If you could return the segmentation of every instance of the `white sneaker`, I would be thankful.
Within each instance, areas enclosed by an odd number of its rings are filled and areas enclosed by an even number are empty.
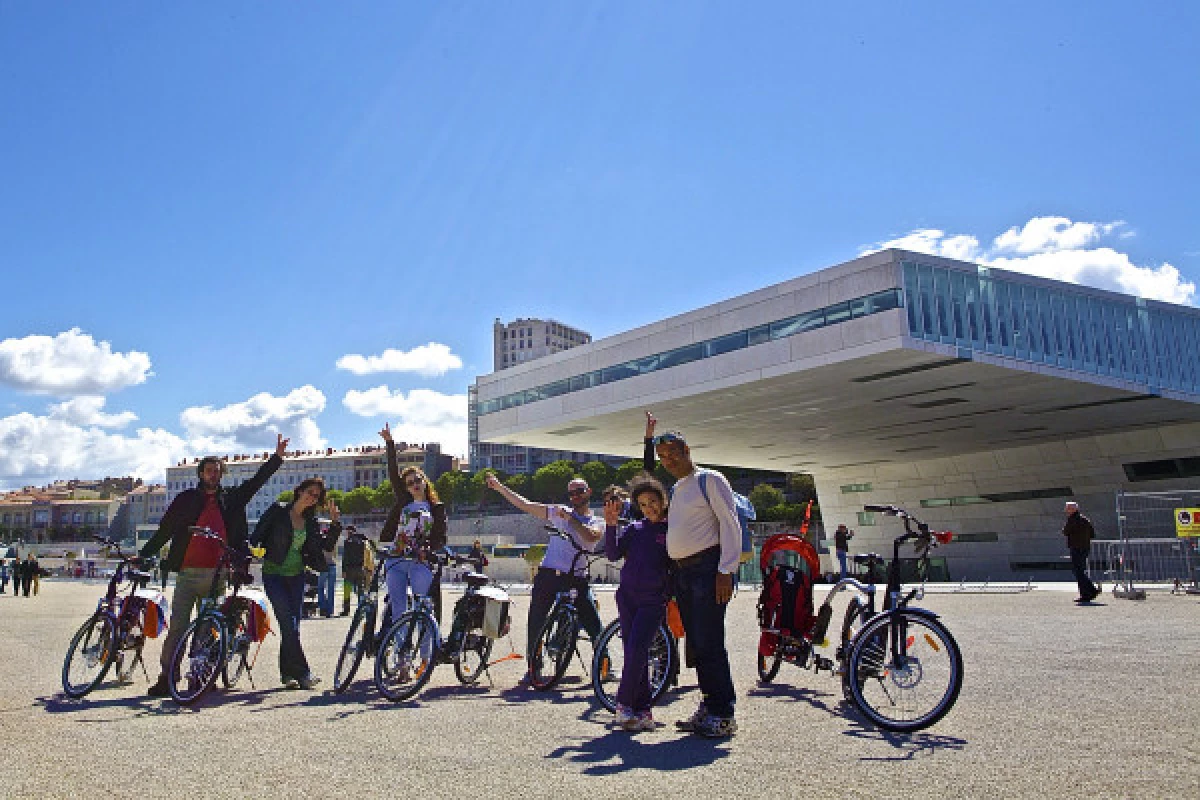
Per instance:
[[[709,716],[705,705],[702,701],[691,717],[683,720],[677,720],[675,724],[677,729],[682,731],[691,732],[695,730],[697,726]]]

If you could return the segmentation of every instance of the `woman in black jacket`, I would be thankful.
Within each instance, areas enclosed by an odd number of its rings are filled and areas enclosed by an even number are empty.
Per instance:
[[[302,614],[305,583],[305,566],[321,572],[326,567],[324,552],[334,547],[341,530],[339,511],[334,503],[329,504],[331,523],[327,536],[321,534],[316,513],[318,507],[325,504],[326,492],[323,481],[317,477],[303,480],[296,488],[292,504],[274,504],[261,517],[250,539],[252,545],[266,548],[263,563],[263,586],[272,606],[279,628],[281,639],[279,662],[281,680],[286,687],[311,690],[321,681],[311,673],[300,642],[299,625]]]

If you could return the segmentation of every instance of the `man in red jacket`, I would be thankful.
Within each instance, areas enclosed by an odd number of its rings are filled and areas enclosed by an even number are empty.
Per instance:
[[[197,467],[199,486],[182,491],[168,507],[156,533],[139,552],[143,558],[152,557],[170,540],[170,546],[164,567],[178,573],[171,603],[171,618],[160,656],[161,671],[157,680],[148,690],[149,696],[162,697],[169,693],[167,675],[176,644],[189,623],[193,610],[209,591],[223,548],[211,539],[193,538],[189,527],[207,527],[237,552],[249,554],[246,506],[281,464],[289,440],[278,434],[275,454],[248,480],[236,487],[222,487],[223,461],[213,456],[202,458]]]

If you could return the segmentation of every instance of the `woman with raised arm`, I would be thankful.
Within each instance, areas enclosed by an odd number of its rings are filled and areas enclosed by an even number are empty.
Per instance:
[[[386,573],[389,601],[393,621],[407,610],[407,591],[411,585],[414,595],[428,594],[433,602],[435,616],[440,626],[442,603],[439,571],[430,561],[430,554],[443,549],[447,541],[447,514],[435,488],[421,469],[413,465],[399,471],[396,448],[389,425],[379,432],[386,444],[389,479],[396,501],[380,536],[380,542],[394,541],[393,554],[406,556],[412,560],[389,565]]]
[[[606,557],[612,561],[625,559],[616,596],[624,653],[624,665],[616,698],[616,723],[627,731],[653,730],[656,726],[651,713],[652,694],[649,682],[648,666],[650,645],[665,616],[671,563],[666,548],[668,494],[662,484],[650,475],[642,475],[630,482],[630,501],[641,511],[642,518],[619,529],[623,500],[617,492],[607,496],[604,508]]]
[[[327,504],[331,522],[327,535],[322,535],[316,513],[326,500],[326,489],[321,478],[310,478],[301,482],[294,491],[294,499],[290,504],[276,503],[265,511],[250,538],[251,544],[265,548],[262,571],[264,589],[271,603],[278,624],[281,639],[279,661],[281,681],[285,687],[311,690],[321,681],[311,672],[300,641],[299,626],[303,613],[303,598],[305,586],[305,567],[318,571],[326,569],[325,551],[334,547],[341,532],[340,514],[335,502]]]

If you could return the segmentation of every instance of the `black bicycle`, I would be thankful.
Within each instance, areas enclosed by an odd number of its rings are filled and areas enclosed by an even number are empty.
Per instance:
[[[145,588],[154,575],[134,568],[144,562],[136,556],[124,556],[118,542],[101,536],[94,536],[99,543],[116,550],[120,561],[96,610],[74,635],[69,645],[62,669],[62,683],[65,694],[73,698],[81,698],[96,688],[104,679],[110,668],[115,664],[118,683],[129,683],[136,666],[141,665],[143,673],[149,681],[143,659],[143,651],[148,623],[153,628],[152,637],[158,636],[167,621],[160,616],[165,614],[166,603],[161,593]],[[123,596],[119,594],[122,584],[127,584],[127,592]]]
[[[624,668],[624,650],[622,641],[620,619],[610,623],[601,634],[595,645],[592,662],[592,685],[597,699],[608,711],[616,711],[616,694]],[[678,677],[678,641],[665,620],[660,625],[651,642],[647,667],[652,702],[656,701]]]
[[[221,546],[222,553],[213,577],[208,596],[201,601],[201,610],[177,642],[167,673],[169,693],[177,703],[188,706],[214,685],[219,674],[226,688],[233,688],[244,674],[254,687],[252,672],[255,659],[250,658],[250,648],[256,641],[261,645],[262,638],[251,619],[258,602],[241,593],[241,589],[253,581],[247,570],[247,557],[231,548],[218,536],[206,527],[189,527],[192,536],[210,539]],[[220,589],[222,576],[228,576],[229,594],[223,594]]]
[[[958,644],[934,612],[909,604],[924,597],[923,584],[904,593],[900,579],[900,545],[915,541],[918,558],[918,575],[923,579],[927,573],[930,550],[938,543],[950,542],[951,533],[933,533],[928,526],[901,508],[889,505],[865,505],[865,510],[902,518],[906,533],[894,539],[893,557],[888,566],[883,611],[875,612],[875,585],[847,577],[835,584],[820,608],[810,630],[797,635],[766,627],[763,631],[780,637],[772,656],[757,655],[759,679],[766,684],[775,678],[782,662],[840,673],[844,696],[874,724],[888,731],[911,732],[932,726],[951,710],[960,692],[963,679],[963,661]],[[832,599],[847,588],[858,593],[848,604],[834,660],[817,654],[814,648],[823,644],[832,614]],[[855,562],[868,568],[870,576],[883,561],[878,554],[855,555]]]
[[[578,656],[587,673],[586,663],[578,649],[578,641],[581,635],[581,627],[579,615],[576,605],[580,600],[578,589],[572,588],[558,592],[537,637],[529,649],[530,684],[536,689],[544,691],[552,688],[562,679],[573,657]],[[604,557],[603,553],[583,549],[568,535],[551,526],[545,526],[548,532],[569,542],[576,551],[568,574],[574,575],[581,558],[589,569],[594,562]],[[595,602],[589,585],[582,602]],[[598,652],[599,637],[594,645],[593,655]],[[603,660],[599,663],[606,673],[607,668]],[[591,640],[587,633],[582,632],[583,638]]]

